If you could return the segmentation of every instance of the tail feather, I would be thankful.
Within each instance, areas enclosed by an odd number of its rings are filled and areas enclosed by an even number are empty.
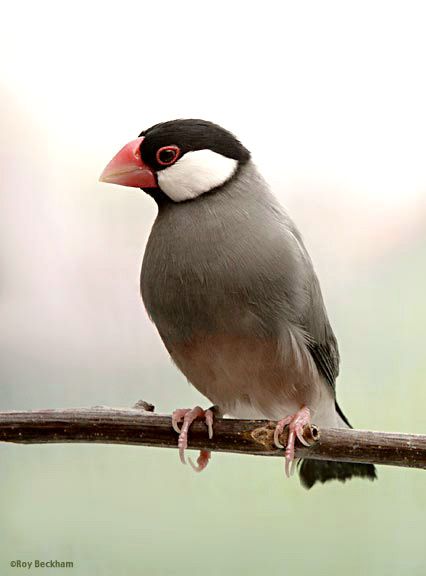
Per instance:
[[[352,463],[316,460],[303,460],[298,471],[302,485],[309,490],[316,482],[324,483],[330,480],[337,480],[344,482],[354,477],[366,478],[372,480],[377,479],[376,471],[374,465],[370,464]]]
[[[299,470],[300,479],[303,486],[309,489],[317,482],[325,483],[330,480],[337,480],[343,482],[354,477],[366,478],[372,480],[377,478],[376,470],[373,464],[351,463],[322,460],[302,460]],[[336,411],[341,422],[341,427],[353,428],[337,403],[335,403]]]

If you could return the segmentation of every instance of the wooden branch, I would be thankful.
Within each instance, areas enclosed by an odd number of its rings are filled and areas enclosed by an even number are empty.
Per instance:
[[[153,406],[141,400],[133,409],[99,407],[74,409],[0,412],[0,441],[26,444],[80,442],[140,445],[177,448],[177,436],[171,425],[171,416],[155,414]],[[372,463],[426,469],[426,435],[418,435],[343,429],[320,429],[307,426],[304,431],[304,436],[311,446],[296,445],[296,456],[311,459]],[[215,419],[213,439],[209,440],[204,422],[195,422],[191,427],[189,435],[189,445],[191,449],[208,449],[214,451],[270,456],[283,456],[283,450],[277,449],[273,443],[274,422],[253,420]],[[286,445],[287,431],[280,436],[281,444]]]

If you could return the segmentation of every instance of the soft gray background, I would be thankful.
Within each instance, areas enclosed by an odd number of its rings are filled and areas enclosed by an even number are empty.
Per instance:
[[[152,123],[176,117],[205,117],[233,129],[253,152],[256,161],[301,228],[319,274],[343,360],[337,395],[355,426],[381,430],[425,433],[426,218],[425,11],[423,3],[351,2],[256,3],[128,2],[116,3],[9,2],[0,23],[1,61],[0,331],[1,409],[51,408],[100,404],[128,406],[143,397],[163,412],[207,401],[191,389],[169,360],[139,300],[139,271],[144,245],[156,212],[153,202],[139,191],[96,183],[103,166],[121,146]],[[392,576],[425,574],[424,523],[426,507],[425,472],[380,468],[378,483],[330,484],[305,492],[296,479],[285,480],[280,460],[217,454],[202,476],[179,464],[176,451],[143,448],[78,445],[28,447],[1,445],[0,574],[20,572],[9,567],[10,560],[73,560],[72,575],[205,575],[368,574]]]

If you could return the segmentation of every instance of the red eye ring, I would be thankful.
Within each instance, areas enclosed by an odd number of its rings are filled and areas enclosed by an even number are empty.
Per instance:
[[[156,155],[156,160],[159,165],[166,166],[172,165],[178,158],[180,154],[180,148],[175,145],[168,145],[161,148],[157,150]]]

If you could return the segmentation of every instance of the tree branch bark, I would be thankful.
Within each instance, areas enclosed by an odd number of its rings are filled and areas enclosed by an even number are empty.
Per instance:
[[[177,448],[177,436],[171,425],[171,417],[153,413],[154,406],[142,401],[131,409],[100,407],[57,410],[21,411],[0,412],[0,441],[26,444],[79,442],[138,445]],[[381,464],[426,469],[426,435],[418,435],[343,429],[321,429],[314,426],[305,428],[304,437],[312,444],[309,448],[296,443],[296,456],[300,458]],[[283,456],[284,452],[273,445],[274,422],[259,420],[216,419],[213,438],[209,440],[204,422],[195,422],[191,427],[189,435],[189,448],[266,456]],[[286,444],[287,432],[285,429],[280,439],[282,444]]]

